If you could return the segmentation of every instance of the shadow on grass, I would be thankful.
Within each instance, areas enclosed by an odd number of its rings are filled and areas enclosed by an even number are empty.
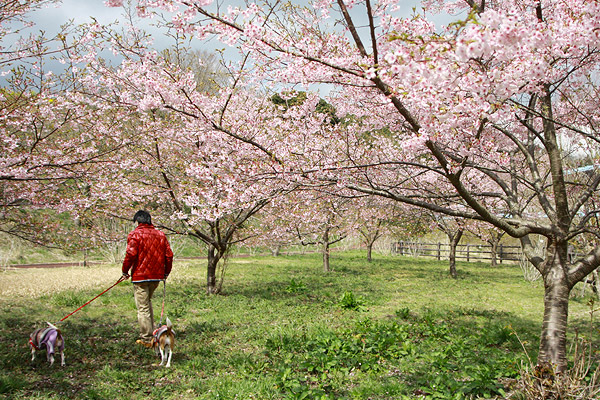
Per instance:
[[[11,350],[0,352],[0,397],[15,398],[89,398],[84,393],[93,388],[101,379],[102,371],[109,367],[115,370],[128,371],[139,370],[156,362],[156,357],[152,351],[135,344],[137,337],[137,323],[134,310],[129,307],[125,310],[116,308],[114,304],[108,307],[103,306],[89,307],[61,323],[57,324],[56,315],[65,315],[64,306],[59,306],[50,301],[17,301],[4,303],[0,311],[0,346]],[[31,332],[46,325],[45,321],[52,321],[61,329],[65,342],[65,358],[66,366],[60,367],[60,357],[55,357],[55,362],[52,366],[46,361],[46,350],[36,352],[36,359],[32,362],[28,340]],[[105,394],[98,398],[107,398]],[[89,298],[86,293],[82,298]]]

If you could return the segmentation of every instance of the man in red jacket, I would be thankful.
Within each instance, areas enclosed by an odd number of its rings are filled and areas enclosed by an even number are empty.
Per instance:
[[[133,221],[138,222],[138,226],[128,235],[126,253],[122,267],[122,274],[128,278],[131,269],[131,278],[134,288],[134,293],[141,338],[135,342],[150,348],[154,329],[153,309],[151,300],[154,292],[161,280],[165,280],[171,271],[173,258],[173,254],[168,241],[164,233],[156,229],[152,224],[150,215],[147,211],[141,210],[135,214]]]

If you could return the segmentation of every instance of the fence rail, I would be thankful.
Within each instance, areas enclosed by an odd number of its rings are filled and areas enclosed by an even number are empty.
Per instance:
[[[450,252],[450,245],[442,243],[429,243],[400,241],[398,242],[393,242],[391,250],[392,254],[405,255],[417,257],[433,257],[439,260],[448,259]],[[492,259],[492,246],[485,244],[458,244],[456,250],[456,260],[475,261],[488,261]],[[520,246],[499,244],[497,248],[496,259],[500,264],[504,261],[520,261],[522,252]]]

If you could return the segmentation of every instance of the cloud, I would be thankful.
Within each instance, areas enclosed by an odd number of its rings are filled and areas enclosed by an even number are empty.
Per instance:
[[[90,22],[92,17],[102,24],[107,24],[123,18],[122,8],[112,8],[104,6],[104,1],[100,0],[63,0],[63,1],[37,11],[31,14],[31,20],[36,23],[37,27],[50,33],[58,31],[61,25],[73,20],[75,24]]]
[[[34,28],[35,32],[44,31],[47,36],[53,36],[61,31],[61,26],[72,21],[76,25],[92,22],[94,18],[99,23],[103,25],[112,24],[113,28],[118,30],[127,25],[121,22],[127,19],[124,7],[109,7],[104,4],[104,0],[64,0],[56,4],[36,11],[30,14],[29,19],[36,24]],[[134,11],[134,23],[136,27],[142,29],[153,36],[155,48],[160,49],[167,48],[173,44],[172,39],[166,35],[164,31],[152,25],[156,22],[151,19],[147,19],[136,17]]]

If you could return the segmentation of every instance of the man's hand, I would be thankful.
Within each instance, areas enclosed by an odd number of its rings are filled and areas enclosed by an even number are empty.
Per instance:
[[[128,279],[130,276],[128,273],[123,273],[121,279]]]

